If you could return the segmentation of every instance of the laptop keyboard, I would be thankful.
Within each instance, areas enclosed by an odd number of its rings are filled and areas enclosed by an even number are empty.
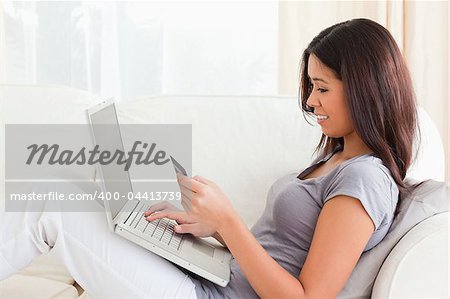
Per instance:
[[[184,235],[175,233],[174,228],[176,223],[175,222],[165,218],[154,220],[150,222],[146,220],[143,214],[149,207],[142,206],[140,210],[135,217],[135,218],[130,224],[130,226],[156,240],[177,250],[179,249],[181,242]]]

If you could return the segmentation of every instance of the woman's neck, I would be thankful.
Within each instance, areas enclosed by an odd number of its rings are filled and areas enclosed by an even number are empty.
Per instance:
[[[355,133],[344,137],[344,143],[342,151],[340,151],[336,153],[337,157],[336,158],[343,161],[348,160],[357,156],[360,156],[366,154],[373,153],[373,152],[370,148],[366,146],[362,140]]]

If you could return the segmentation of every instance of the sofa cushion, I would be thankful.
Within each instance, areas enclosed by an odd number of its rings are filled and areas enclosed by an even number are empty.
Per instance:
[[[73,286],[74,281],[63,265],[56,260],[51,254],[44,254],[34,260],[29,266],[15,274],[4,280],[0,281],[0,298],[23,299],[21,298],[36,299],[46,298],[69,299],[79,298],[78,290]]]
[[[423,108],[419,107],[418,112],[418,119],[420,126],[420,144],[417,139],[413,146],[415,151],[419,145],[418,150],[413,157],[413,162],[409,169],[408,169],[406,177],[409,178],[422,181],[428,179],[433,179],[439,181],[445,181],[445,158],[444,149],[439,132],[433,121]]]
[[[400,241],[393,249],[383,264],[373,286],[372,299],[397,298],[449,298],[449,275],[448,271],[450,255],[449,249],[450,217],[450,212],[444,212],[428,218],[412,228]]]
[[[400,212],[396,217],[383,241],[370,250],[363,253],[345,286],[338,295],[338,298],[370,298],[374,282],[383,263],[394,247],[411,229],[419,223],[432,216],[449,211],[450,200],[449,196],[450,192],[450,183],[429,180],[416,189],[411,195],[404,198],[400,206]],[[418,181],[409,179],[408,182],[416,182]]]
[[[25,298],[30,299],[41,299],[45,298],[62,299],[74,299],[79,297],[79,294],[74,286],[63,283],[50,279],[33,276],[18,274],[16,274],[0,282],[0,298],[17,299],[21,299]]]
[[[33,276],[51,280],[60,282],[64,284],[72,285],[74,284],[74,280],[68,272],[62,263],[60,262],[53,256],[51,251],[47,254],[43,254],[34,260],[29,266],[17,273],[26,276]]]

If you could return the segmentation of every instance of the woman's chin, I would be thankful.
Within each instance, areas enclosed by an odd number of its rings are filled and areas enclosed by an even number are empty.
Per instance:
[[[334,138],[334,135],[336,134],[331,133],[326,130],[325,131],[322,127],[322,133],[328,137],[333,138]]]
[[[331,138],[340,138],[344,136],[341,134],[331,133],[333,132],[328,132],[324,130],[322,130],[322,133],[328,137]]]

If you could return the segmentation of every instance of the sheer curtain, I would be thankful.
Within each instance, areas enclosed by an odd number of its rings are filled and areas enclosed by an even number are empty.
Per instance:
[[[341,2],[337,1],[321,2],[304,1],[292,2],[281,1],[279,5],[280,34],[279,59],[279,92],[285,94],[296,95],[298,91],[298,83],[300,55],[309,42],[323,29],[338,22],[361,17],[372,19],[386,27],[394,37],[408,63],[419,105],[425,109],[432,119],[437,127],[443,140],[445,154],[447,161],[438,161],[438,163],[446,163],[446,180],[450,180],[450,137],[449,120],[450,110],[448,85],[450,85],[448,73],[449,66],[448,53],[449,49],[448,26],[449,5],[447,1],[355,1]]]
[[[0,45],[1,83],[14,84],[61,84],[83,89],[105,97],[128,98],[141,95],[160,94],[276,94],[278,69],[278,2],[97,2],[85,1],[63,2],[24,2],[2,1],[0,5]]]

